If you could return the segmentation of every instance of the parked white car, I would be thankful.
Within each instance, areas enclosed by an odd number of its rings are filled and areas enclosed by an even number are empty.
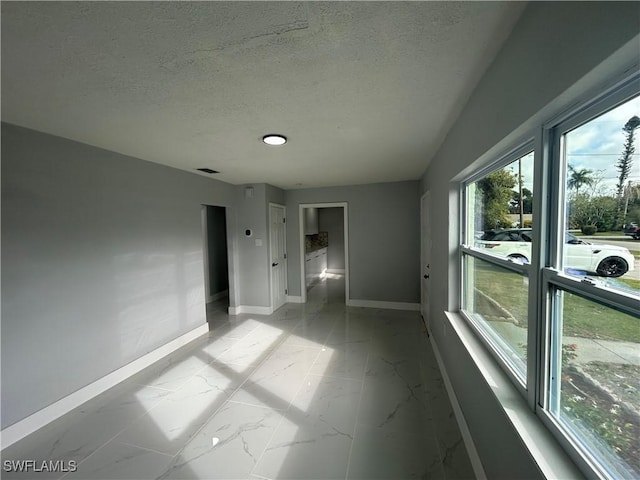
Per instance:
[[[577,270],[595,274],[606,277],[619,277],[630,271],[634,270],[634,257],[629,250],[623,247],[611,245],[592,244],[582,240],[566,232],[565,239],[565,268]],[[531,229],[507,229],[486,231],[477,243],[478,247],[489,249],[492,253],[511,258],[519,259],[524,263],[528,263],[531,258],[531,249],[532,233]]]

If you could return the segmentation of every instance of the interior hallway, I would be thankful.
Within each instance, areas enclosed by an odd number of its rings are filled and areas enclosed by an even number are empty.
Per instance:
[[[330,275],[309,291],[307,304],[288,304],[269,316],[245,315],[230,317],[214,304],[209,306],[211,332],[162,361],[3,451],[3,461],[20,459],[77,461],[77,471],[61,474],[3,473],[3,478],[162,479],[425,479],[466,479],[474,476],[433,354],[418,312],[344,307],[344,277]]]

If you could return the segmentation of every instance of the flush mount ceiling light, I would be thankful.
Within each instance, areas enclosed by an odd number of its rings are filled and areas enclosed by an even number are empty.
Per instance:
[[[267,134],[269,135],[265,135],[262,139],[264,143],[269,145],[276,146],[282,145],[286,143],[287,141],[286,137],[282,135],[276,134]]]

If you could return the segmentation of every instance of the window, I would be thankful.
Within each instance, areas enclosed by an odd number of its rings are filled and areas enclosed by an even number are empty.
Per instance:
[[[637,317],[557,286],[553,286],[554,331],[552,353],[553,362],[551,372],[548,408],[563,430],[579,442],[586,453],[597,461],[611,478],[637,478],[640,474],[640,432],[638,379],[640,354],[640,330]]]
[[[559,206],[560,220],[550,226],[551,241],[561,238],[555,269],[549,267],[544,273],[543,292],[550,292],[549,376],[544,405],[563,433],[576,441],[586,462],[593,464],[600,474],[612,478],[640,477],[640,275],[637,267],[640,257],[640,245],[630,237],[623,234],[623,226],[640,215],[640,204],[631,193],[640,186],[640,161],[635,153],[636,131],[640,124],[640,97],[636,96],[618,103],[604,112],[593,109],[568,120],[554,129],[559,177],[564,179],[556,201]]]
[[[492,169],[466,185],[465,190],[467,201],[467,230],[463,252],[464,285],[462,303],[464,311],[482,335],[487,344],[524,387],[527,374],[527,354],[528,316],[527,306],[528,290],[528,264],[531,260],[532,244],[531,232],[533,176],[533,153],[518,151],[508,156],[500,163],[501,167]]]
[[[527,312],[527,303],[528,279],[526,275],[471,255],[464,256],[467,287],[463,301],[465,310],[471,319],[482,329],[490,343],[517,374],[520,379],[524,380],[526,376]]]
[[[462,183],[464,226],[461,241],[462,272],[461,311],[543,421],[587,475],[611,478],[640,478],[640,240],[634,240],[640,220],[640,99],[637,79],[575,112],[553,126],[541,128],[540,150],[533,152],[533,144],[522,146]]]
[[[563,153],[562,166],[566,187],[564,192],[565,216],[564,226],[566,242],[562,251],[562,265],[567,273],[580,276],[590,276],[611,288],[621,290],[630,290],[637,295],[640,291],[640,285],[633,273],[635,269],[635,258],[631,251],[640,250],[640,245],[630,236],[624,236],[623,225],[640,221],[640,160],[636,152],[637,130],[640,125],[640,97],[636,97],[597,117],[562,134],[560,144]]]

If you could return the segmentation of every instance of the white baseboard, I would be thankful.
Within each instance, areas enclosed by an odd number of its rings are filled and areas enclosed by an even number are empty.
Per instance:
[[[345,274],[345,269],[327,269],[326,271],[327,273],[336,274]]]
[[[0,446],[4,449],[88,401],[132,376],[190,342],[210,331],[206,323],[158,348],[63,398],[16,423],[0,431]]]
[[[239,305],[241,306],[233,307],[230,306],[228,311],[230,315],[249,314],[266,315],[271,315],[273,312],[273,307],[255,306]]]
[[[228,297],[229,291],[228,289],[208,296],[206,302],[209,303],[213,302],[225,297]]]
[[[347,306],[360,307],[374,308],[389,309],[397,310],[420,311],[420,304],[418,303],[397,302],[375,301],[370,300],[366,300],[348,299],[347,302]]]
[[[454,412],[455,417],[473,469],[477,480],[488,480],[478,453],[462,411],[454,391],[433,336],[429,331],[429,337],[432,348],[444,381],[445,387]]]
[[[304,301],[302,297],[300,296],[287,296],[286,299],[287,303],[304,303]]]

